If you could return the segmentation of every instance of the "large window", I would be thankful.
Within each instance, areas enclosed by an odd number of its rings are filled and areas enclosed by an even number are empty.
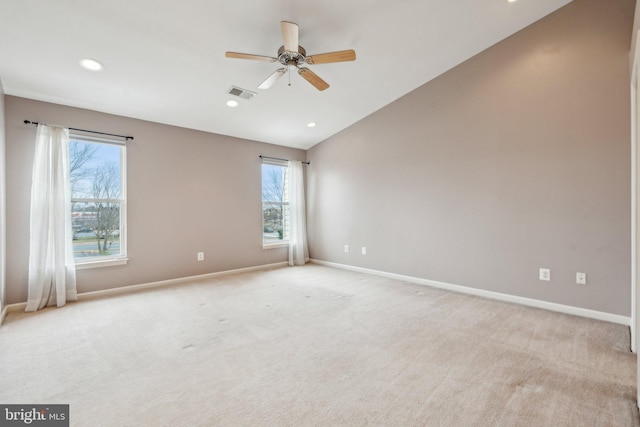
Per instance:
[[[125,216],[125,146],[117,143],[98,142],[87,138],[80,138],[72,136],[70,140],[70,172],[72,196],[72,211],[73,245],[76,264],[90,263],[98,261],[121,261],[126,259]]]
[[[289,235],[289,207],[287,191],[287,162],[264,161],[262,165],[262,206],[263,228],[263,246],[270,246],[287,243]]]

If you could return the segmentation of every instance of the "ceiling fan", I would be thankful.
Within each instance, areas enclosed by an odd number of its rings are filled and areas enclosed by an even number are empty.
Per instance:
[[[305,63],[310,65],[337,62],[352,61],[356,59],[356,55],[354,50],[346,50],[307,56],[306,51],[303,47],[298,45],[298,25],[294,23],[286,21],[281,21],[281,28],[284,41],[284,45],[280,47],[277,53],[277,57],[264,56],[233,52],[226,52],[225,56],[230,58],[254,60],[273,62],[278,62],[285,66],[278,69],[258,86],[261,89],[269,89],[276,81],[290,70],[297,69],[297,72],[317,89],[322,91],[328,88],[329,84],[308,68],[303,66]]]

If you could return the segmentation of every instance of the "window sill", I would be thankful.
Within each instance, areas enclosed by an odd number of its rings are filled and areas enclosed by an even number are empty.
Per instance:
[[[118,258],[116,259],[109,259],[103,260],[78,263],[75,265],[76,270],[90,269],[94,268],[115,266],[122,265],[126,265],[128,261],[128,258]]]
[[[287,241],[283,242],[279,242],[277,243],[265,244],[263,242],[262,248],[265,249],[283,248],[289,246],[289,242]]]

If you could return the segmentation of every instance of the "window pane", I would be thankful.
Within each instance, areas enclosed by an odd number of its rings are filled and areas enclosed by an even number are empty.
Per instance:
[[[75,140],[70,140],[70,175],[72,190],[72,198],[86,198],[119,199],[121,195],[121,157],[122,147],[115,145],[95,143]]]
[[[267,164],[263,162],[262,167],[263,233],[263,244],[272,244],[287,241],[289,237],[289,206],[287,202],[286,186],[287,184],[287,167],[282,165]]]
[[[285,239],[285,233],[284,220],[286,212],[286,205],[279,203],[275,203],[263,202],[263,243],[275,243]]]
[[[70,177],[72,189],[72,217],[74,256],[79,263],[92,261],[92,258],[112,258],[126,255],[124,241],[121,210],[125,207],[123,170],[125,146],[121,145],[98,142],[80,139],[72,139],[69,144],[70,162]]]
[[[110,256],[116,256],[121,255],[120,240],[120,203],[116,202],[107,203],[95,202],[72,202],[72,218],[74,255],[76,258]]]
[[[262,164],[262,200],[265,202],[284,202],[284,193],[283,189],[284,183],[284,175],[286,170],[287,169],[281,166],[266,164]]]

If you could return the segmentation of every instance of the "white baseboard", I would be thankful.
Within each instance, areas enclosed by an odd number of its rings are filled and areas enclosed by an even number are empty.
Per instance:
[[[594,319],[606,321],[627,326],[631,326],[631,318],[629,317],[592,310],[522,297],[447,283],[381,271],[313,259],[312,259],[309,262],[317,264],[345,270],[375,275],[431,287],[503,301],[573,315]]]
[[[508,302],[594,319],[606,321],[627,326],[631,326],[631,318],[623,316],[581,308],[490,291],[403,275],[376,270],[313,259],[309,262],[335,268],[385,277],[431,287]],[[78,294],[78,300],[108,296],[112,296],[131,292],[168,286],[176,284],[254,271],[278,268],[288,265],[287,261],[276,263],[224,271],[135,285],[83,293]],[[26,302],[6,305],[0,315],[0,324],[1,326],[9,312],[22,311],[26,308]]]
[[[288,261],[263,265],[223,271],[179,278],[128,286],[78,294],[78,300],[114,295],[136,291],[163,287],[172,285],[200,280],[204,280],[218,277],[243,273],[261,270],[273,269],[288,265]]]
[[[223,271],[167,280],[120,287],[97,291],[78,293],[78,301],[94,298],[109,296],[113,296],[137,291],[164,287],[177,284],[209,279],[224,276],[237,274],[261,270],[265,270],[278,268],[289,265],[287,261],[275,263]],[[4,309],[0,318],[0,324],[1,326],[8,312],[23,311],[26,307],[27,303],[23,302],[7,305]]]

